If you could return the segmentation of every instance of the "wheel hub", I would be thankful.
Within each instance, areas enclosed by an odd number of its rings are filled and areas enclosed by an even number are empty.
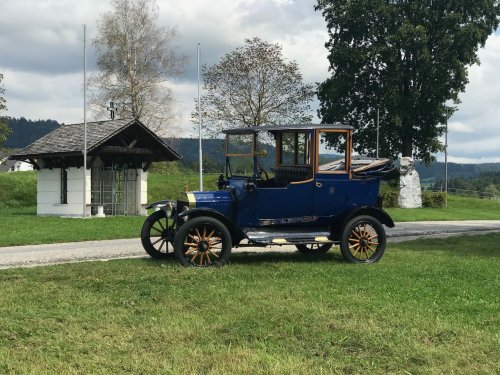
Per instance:
[[[198,245],[198,251],[203,252],[204,252],[208,251],[210,246],[209,245],[207,241],[200,241],[200,243]]]
[[[169,241],[173,241],[173,239],[175,235],[175,231],[173,229],[169,228],[168,228],[164,230],[161,235],[162,237],[163,238],[168,240]]]

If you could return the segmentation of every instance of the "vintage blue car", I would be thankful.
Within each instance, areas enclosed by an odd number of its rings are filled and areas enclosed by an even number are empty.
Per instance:
[[[383,256],[386,245],[386,235],[383,225],[394,227],[393,220],[380,208],[379,189],[381,178],[398,174],[390,160],[369,158],[352,155],[352,126],[338,124],[301,124],[297,125],[263,126],[226,130],[225,156],[226,160],[225,174],[218,177],[218,191],[182,192],[177,201],[162,201],[151,204],[148,208],[156,208],[155,212],[146,219],[141,232],[142,243],[147,253],[154,258],[164,258],[174,254],[183,266],[222,266],[228,261],[232,248],[248,246],[293,245],[302,253],[308,255],[325,253],[335,244],[339,244],[344,260],[354,263],[374,263]]]

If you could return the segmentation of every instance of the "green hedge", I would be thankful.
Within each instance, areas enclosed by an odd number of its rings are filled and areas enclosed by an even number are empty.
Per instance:
[[[399,191],[391,190],[380,191],[380,196],[382,200],[382,207],[385,208],[395,208],[399,207],[398,199],[399,195]]]
[[[434,192],[424,191],[422,194],[422,203],[423,207],[438,208],[444,208],[446,205],[446,193],[444,192]]]
[[[444,208],[446,204],[446,193],[442,192],[435,192],[424,191],[422,194],[422,206],[432,208]],[[383,208],[398,208],[399,206],[398,200],[399,196],[399,191],[391,190],[380,191],[380,196],[382,200],[382,204]]]

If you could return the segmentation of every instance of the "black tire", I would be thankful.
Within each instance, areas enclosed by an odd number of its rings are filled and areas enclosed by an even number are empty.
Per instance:
[[[175,236],[174,243],[175,255],[179,261],[184,266],[194,266],[198,267],[217,266],[223,266],[228,260],[231,252],[232,242],[230,233],[226,226],[216,219],[209,217],[199,217],[189,220],[180,227]]]
[[[344,227],[340,246],[342,255],[347,262],[354,263],[374,263],[380,260],[385,252],[386,242],[386,236],[385,229],[379,221],[373,217],[369,216],[359,216],[350,220]]]
[[[324,254],[328,252],[332,247],[334,243],[325,243],[323,244],[301,244],[295,245],[299,252],[300,252],[305,255],[311,255]]]
[[[159,259],[164,259],[173,257],[174,252],[172,243],[174,234],[173,221],[168,219],[164,210],[154,211],[149,217],[147,217],[142,227],[141,234],[141,241],[145,250],[152,258]]]

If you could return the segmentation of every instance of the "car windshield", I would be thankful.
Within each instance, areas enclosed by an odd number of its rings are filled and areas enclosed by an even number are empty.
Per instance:
[[[233,134],[227,135],[226,142],[226,156],[228,171],[229,176],[244,176],[248,177],[253,176],[254,166],[253,152],[254,136],[253,134]]]
[[[276,142],[274,136],[266,132],[262,132],[255,134],[228,134],[226,140],[226,155],[228,176],[235,176],[254,177],[254,163],[257,162],[257,167],[271,174],[275,163]],[[256,141],[256,147],[253,146]],[[255,154],[253,149],[256,149]]]

